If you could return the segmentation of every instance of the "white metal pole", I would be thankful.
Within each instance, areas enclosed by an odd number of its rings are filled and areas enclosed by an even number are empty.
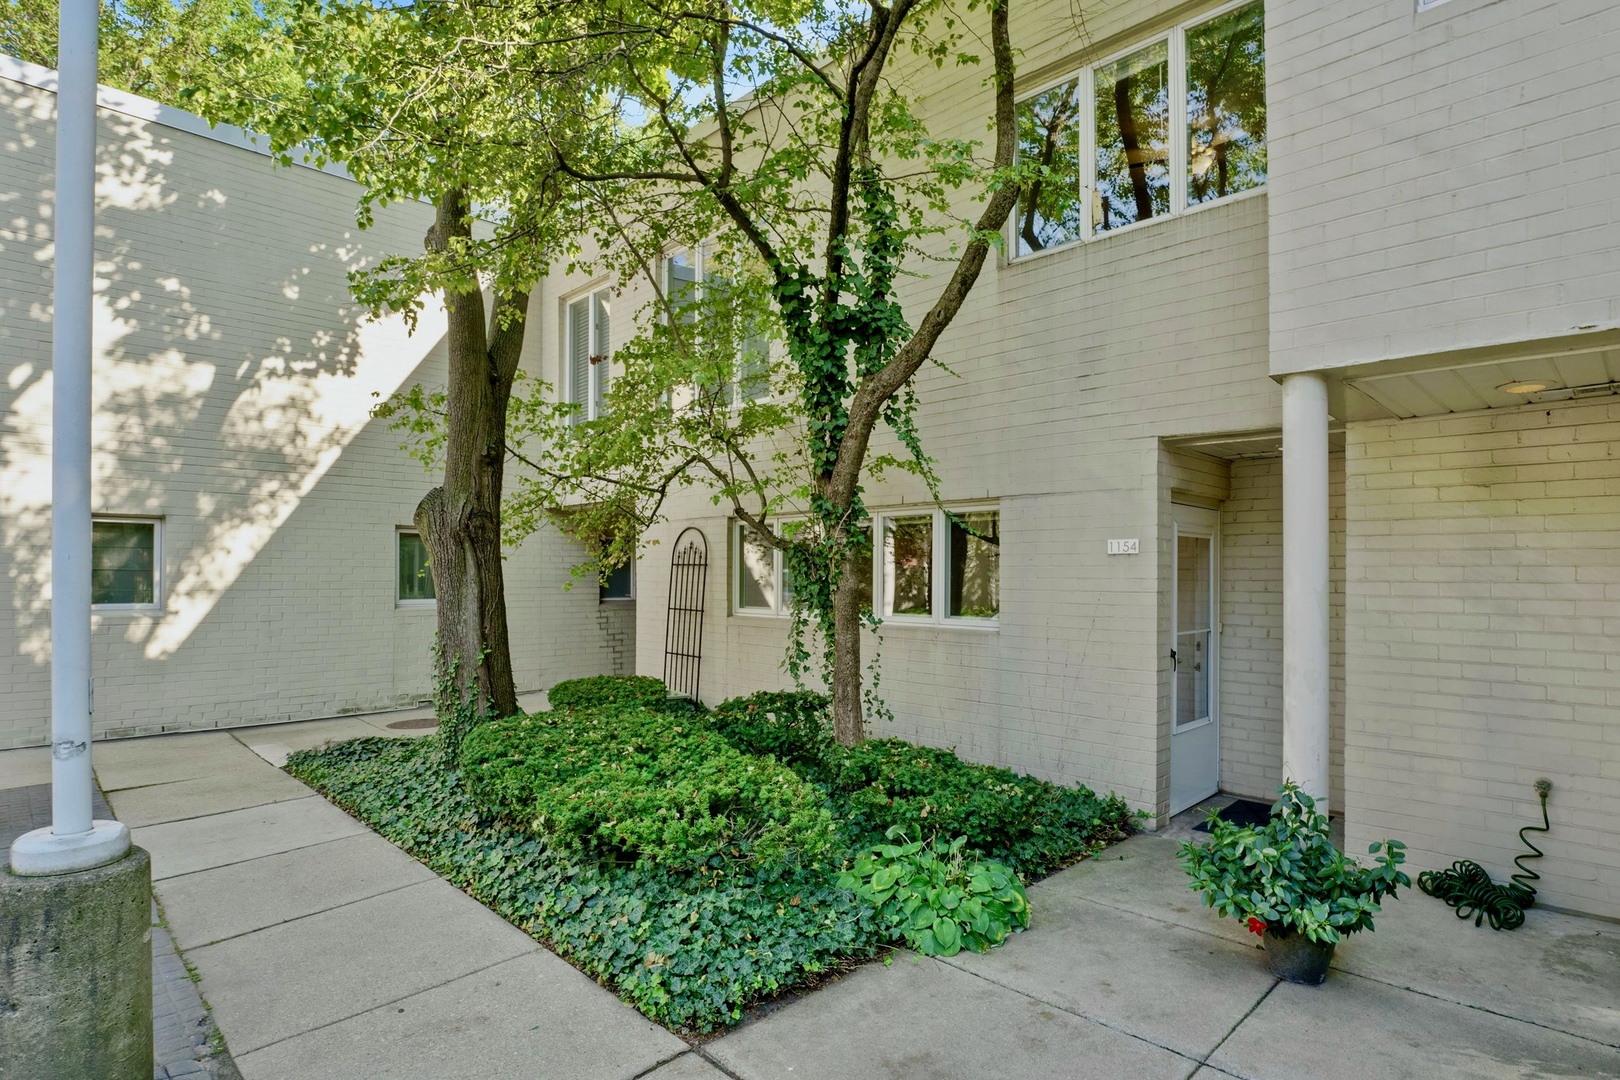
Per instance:
[[[1329,805],[1329,586],[1328,411],[1325,378],[1316,372],[1288,375],[1282,381],[1283,447],[1283,752],[1284,778],[1298,784],[1326,813]]]
[[[21,836],[11,850],[13,871],[26,874],[62,873],[97,865],[122,855],[129,847],[128,830],[119,823],[92,821],[90,617],[91,613],[91,387],[94,263],[95,135],[97,90],[98,0],[60,0],[54,247],[51,620],[52,654],[52,827]]]

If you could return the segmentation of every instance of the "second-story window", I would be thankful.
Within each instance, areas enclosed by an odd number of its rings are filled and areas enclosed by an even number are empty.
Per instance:
[[[709,380],[697,388],[699,392],[718,395],[722,404],[729,406],[765,398],[770,392],[769,344],[764,336],[745,324],[738,305],[728,302],[727,293],[732,286],[712,264],[712,256],[702,247],[691,250],[680,250],[665,258],[665,289],[672,319],[680,325],[683,332],[690,335],[689,346],[700,351],[723,343],[726,378]]]
[[[578,419],[594,420],[603,414],[610,377],[610,292],[604,287],[569,302],[566,309],[566,401],[579,406]]]
[[[1018,105],[1019,159],[1044,165],[1048,174],[1031,185],[1021,198],[1011,225],[1014,257],[1086,239],[1263,186],[1266,181],[1266,118],[1263,3],[1249,0],[1216,11],[1081,70],[1023,99]]]

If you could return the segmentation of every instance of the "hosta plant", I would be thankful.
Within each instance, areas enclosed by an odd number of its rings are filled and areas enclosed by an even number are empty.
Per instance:
[[[1336,945],[1344,935],[1372,928],[1383,897],[1396,897],[1398,886],[1410,886],[1410,878],[1397,868],[1405,861],[1404,843],[1389,839],[1369,846],[1375,865],[1365,867],[1341,853],[1329,839],[1329,820],[1310,796],[1291,783],[1286,784],[1267,824],[1257,827],[1238,826],[1211,815],[1208,844],[1183,843],[1179,854],[1194,889],[1220,914],[1242,920],[1255,935],[1284,938],[1297,934],[1321,945]]]
[[[930,956],[952,956],[962,951],[983,952],[1002,943],[1009,934],[1027,928],[1031,911],[1023,886],[1012,869],[994,860],[972,860],[963,855],[966,838],[906,841],[902,827],[896,825],[886,835],[901,842],[874,846],[858,855],[852,868],[840,875],[838,885],[853,890],[859,900],[876,910],[879,920],[919,953]]]

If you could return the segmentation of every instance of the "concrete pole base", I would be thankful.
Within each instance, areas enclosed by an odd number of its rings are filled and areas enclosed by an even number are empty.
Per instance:
[[[134,846],[124,858],[91,869],[49,876],[0,875],[0,1078],[48,1077],[52,1080],[150,1080],[153,1070],[151,911],[150,857]]]

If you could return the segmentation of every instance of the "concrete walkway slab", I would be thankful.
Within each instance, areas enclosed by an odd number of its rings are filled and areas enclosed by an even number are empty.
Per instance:
[[[1075,898],[1066,883],[1042,882],[1029,889],[1033,913],[1032,930],[1009,939],[1002,947],[980,955],[964,953],[946,962],[1008,988],[1137,1035],[1192,1057],[1201,1058],[1222,1039],[1275,984],[1251,935],[1247,944],[1122,912]]]
[[[370,1010],[539,948],[534,941],[446,883],[434,879],[188,952],[202,976],[202,991],[237,1056],[281,1040]]]
[[[644,1080],[728,1080],[727,1075],[695,1051],[684,1054],[645,1075]]]
[[[1250,1080],[1497,1080],[1560,1077],[1598,1078],[1620,1076],[1620,1050],[1513,1019],[1423,996],[1346,974],[1334,974],[1319,988],[1282,983],[1208,1060],[1210,1065]]]
[[[1451,1001],[1517,1016],[1550,1027],[1620,1047],[1620,926],[1532,908],[1522,929],[1503,933],[1456,919],[1453,909],[1415,890],[1393,904],[1385,903],[1385,913],[1376,919],[1376,932],[1354,936],[1336,951],[1334,968],[1413,989]]]
[[[1188,885],[1188,878],[1178,862],[1179,843],[1149,834],[1139,834],[1111,847],[1094,860],[1087,860],[1040,883],[1035,887],[1052,900],[1079,900],[1221,937],[1245,947],[1252,947],[1255,937],[1235,920],[1219,918]]]
[[[213,731],[95,742],[92,752],[93,767],[98,782],[105,792],[217,776],[231,771],[234,766],[252,764],[254,757],[228,732]]]
[[[194,818],[131,830],[133,842],[151,853],[154,881],[253,859],[370,831],[363,825],[305,787],[305,797],[199,818]]]
[[[357,738],[387,735],[395,738],[403,733],[387,731],[363,719],[355,717],[258,727],[239,731],[237,737],[241,743],[273,767],[281,769],[290,753]]]
[[[165,879],[162,890],[165,915],[180,947],[188,950],[436,878],[425,866],[373,836],[357,835],[282,853]]]
[[[251,754],[254,767],[250,769],[236,767],[205,777],[107,792],[107,798],[120,819],[132,828],[191,818],[214,815],[229,811],[307,797],[310,789]]]
[[[475,1077],[479,1080],[631,1080],[686,1050],[685,1043],[601,990],[589,979],[550,952],[535,951],[341,1021],[236,1057],[245,1080],[418,1080],[425,1077]]]
[[[51,779],[51,759],[48,747],[29,747],[0,752],[0,790],[49,784]]]
[[[731,1072],[748,1080],[800,1080],[825,1077],[843,1080],[1060,1080],[1183,1080],[1198,1063],[1156,1045],[990,983],[955,967],[901,953],[890,968],[872,964],[708,1045],[705,1052]]]

